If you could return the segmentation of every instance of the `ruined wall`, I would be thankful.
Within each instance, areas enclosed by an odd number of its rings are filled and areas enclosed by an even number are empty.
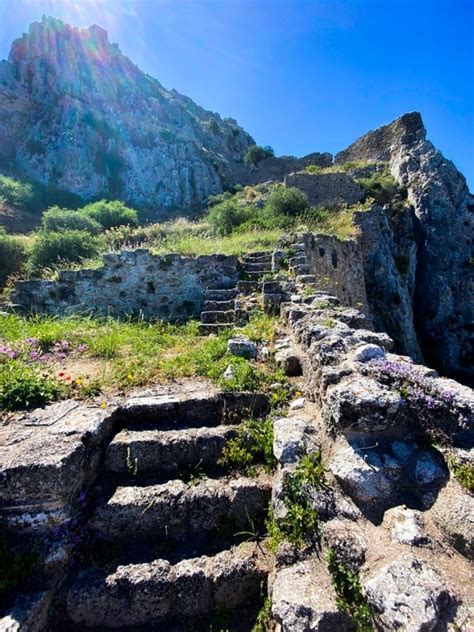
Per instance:
[[[332,154],[315,152],[301,158],[296,158],[292,156],[270,157],[260,162],[257,166],[253,166],[243,163],[225,163],[221,168],[221,174],[225,185],[233,185],[237,184],[248,185],[253,185],[270,181],[283,181],[285,176],[290,173],[301,170],[310,165],[315,165],[323,168],[331,166],[333,162]]]
[[[360,201],[362,197],[362,189],[350,176],[343,172],[338,173],[322,173],[318,174],[302,173],[293,173],[285,177],[285,186],[290,187],[296,187],[305,192],[309,199],[310,205],[314,207],[335,207],[345,204],[350,206]]]
[[[306,258],[307,272],[315,276],[319,289],[332,293],[340,299],[343,304],[352,307],[356,307],[369,316],[369,309],[364,280],[364,271],[360,248],[355,241],[341,241],[335,237],[324,235],[315,235],[311,233],[305,233],[300,235],[298,240],[300,244],[304,244],[304,254]]]
[[[104,314],[124,315],[141,314],[146,318],[176,321],[199,316],[202,307],[203,293],[206,288],[222,288],[233,287],[237,280],[237,258],[233,256],[216,255],[193,257],[182,257],[178,255],[155,256],[145,249],[103,255],[104,266],[98,269],[60,271],[58,281],[39,280],[19,281],[11,300],[23,310],[55,315],[88,312]]]

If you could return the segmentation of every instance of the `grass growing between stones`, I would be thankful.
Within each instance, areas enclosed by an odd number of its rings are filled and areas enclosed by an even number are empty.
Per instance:
[[[275,458],[273,454],[273,420],[271,414],[262,420],[250,418],[240,424],[235,438],[228,441],[219,460],[220,465],[248,476],[255,475],[258,469],[263,465],[264,469],[269,472],[273,471],[275,464]]]
[[[112,318],[70,317],[63,318],[43,317],[26,318],[15,315],[9,315],[0,319],[0,408],[11,410],[44,404],[62,397],[86,398],[101,393],[104,397],[125,392],[133,387],[163,383],[175,378],[202,377],[227,390],[264,390],[270,392],[274,401],[282,400],[288,395],[283,387],[284,378],[273,366],[229,355],[227,351],[227,342],[232,331],[222,332],[216,336],[199,337],[197,322],[192,321],[179,325],[130,319],[120,321]],[[274,338],[277,319],[256,313],[243,331],[253,340],[271,342]],[[233,371],[233,379],[227,380],[222,376],[230,364]]]
[[[330,549],[325,556],[332,582],[336,593],[338,609],[352,617],[356,625],[357,632],[371,632],[373,629],[372,620],[373,618],[370,606],[363,595],[358,574],[353,572],[342,564],[338,557],[337,553],[334,549]]]
[[[325,476],[320,451],[310,454],[306,454],[299,462],[294,473],[286,475],[283,481],[282,497],[286,512],[283,517],[277,517],[271,510],[267,523],[267,527],[270,538],[270,547],[275,552],[281,542],[286,540],[298,548],[302,548],[309,544],[319,544],[319,527],[317,511],[313,508],[310,497],[311,489],[316,489],[325,485]]]
[[[474,466],[470,464],[466,463],[460,463],[453,457],[448,456],[447,461],[449,468],[456,479],[463,488],[472,493],[474,492]]]

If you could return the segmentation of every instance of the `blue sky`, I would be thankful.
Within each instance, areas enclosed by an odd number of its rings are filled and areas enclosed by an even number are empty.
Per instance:
[[[474,189],[474,0],[85,0],[0,0],[0,58],[7,57],[11,41],[25,31],[31,21],[40,19],[43,13],[57,17],[77,26],[101,25],[109,31],[109,38],[142,69],[158,79],[166,88],[175,88],[205,107],[236,119],[259,143],[273,146],[277,154],[303,155],[312,151],[338,151],[367,131],[389,121],[407,111],[421,110],[431,140],[463,171]]]

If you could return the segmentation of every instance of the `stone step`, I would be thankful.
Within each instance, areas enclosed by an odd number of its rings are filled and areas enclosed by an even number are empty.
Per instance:
[[[118,540],[139,536],[148,536],[154,539],[178,540],[198,534],[210,533],[229,520],[242,528],[247,526],[249,517],[258,519],[263,517],[271,495],[271,478],[263,473],[256,478],[238,477],[240,478],[205,479],[194,485],[185,483],[181,480],[173,480],[164,484],[141,487],[134,486],[118,487],[112,497],[97,508],[90,521],[90,526],[94,529],[106,540]]]
[[[235,318],[233,309],[228,311],[203,311],[201,314],[201,323],[205,324],[220,323],[233,323]]]
[[[289,259],[289,266],[292,267],[307,263],[307,259],[305,255],[301,254],[299,254]]]
[[[78,629],[90,628],[103,629],[120,627],[143,626],[151,630],[188,629],[185,625],[173,627],[177,621],[209,615],[222,609],[235,610],[258,598],[269,572],[269,556],[261,546],[248,542],[224,551],[210,557],[205,556],[183,560],[174,565],[165,560],[158,559],[148,563],[121,566],[109,576],[93,568],[80,573],[65,593],[62,600],[63,618],[78,625]]]
[[[271,273],[272,269],[271,264],[262,263],[258,262],[257,263],[252,262],[248,263],[245,263],[243,267],[247,274],[252,272],[265,273]]]
[[[177,476],[180,470],[187,468],[213,465],[218,460],[226,441],[236,436],[237,430],[237,425],[222,425],[215,427],[201,427],[167,431],[153,429],[149,430],[134,430],[124,429],[117,434],[107,448],[105,464],[106,470],[118,473],[124,473],[131,472],[139,475],[151,473],[158,475],[162,474]]]
[[[262,282],[253,280],[252,281],[248,280],[242,280],[237,282],[237,288],[239,292],[246,295],[261,291],[262,286]]]
[[[204,301],[209,300],[209,301],[213,300],[218,301],[225,301],[230,300],[235,298],[237,294],[236,287],[231,289],[206,289],[204,293]]]
[[[267,274],[266,272],[254,271],[249,271],[251,272],[244,271],[244,273],[247,278],[247,280],[259,280],[265,275],[263,274]]]
[[[272,256],[272,252],[268,251],[257,251],[255,252],[249,253],[243,256],[242,259],[245,263],[245,261],[250,261],[256,259],[264,259],[271,260]]]
[[[210,393],[206,390],[196,392],[187,396],[178,395],[153,395],[148,393],[129,398],[117,411],[116,415],[121,425],[130,428],[145,427],[153,423],[152,428],[156,428],[158,423],[161,430],[195,426],[207,427],[217,426],[223,423],[235,423],[243,417],[254,416],[259,416],[268,412],[268,399],[263,393],[255,392],[242,392]]]
[[[298,276],[306,276],[310,275],[311,271],[311,269],[310,265],[306,264],[298,264],[293,267],[292,270],[293,273]]]
[[[303,275],[300,275],[296,277],[296,282],[302,284],[313,284],[317,282],[317,279],[315,275],[307,274]]]
[[[235,299],[225,300],[208,300],[206,299],[203,304],[202,310],[203,312],[214,311],[229,311],[234,310],[235,306]]]
[[[221,331],[225,329],[232,329],[235,325],[232,323],[199,323],[199,334],[202,336],[207,336],[213,334],[217,334]]]

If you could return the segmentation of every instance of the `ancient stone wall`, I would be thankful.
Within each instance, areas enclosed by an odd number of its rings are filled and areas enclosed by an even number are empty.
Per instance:
[[[290,187],[297,187],[306,193],[309,199],[310,205],[314,207],[335,207],[345,204],[349,206],[355,204],[361,200],[362,196],[362,189],[350,176],[343,172],[335,172],[317,174],[303,173],[293,173],[285,177],[285,186]]]
[[[233,185],[237,184],[248,185],[253,185],[270,181],[283,181],[285,176],[293,172],[301,170],[310,165],[315,165],[323,168],[331,166],[333,161],[332,154],[315,152],[301,158],[297,158],[292,156],[270,157],[262,161],[256,166],[250,166],[244,163],[227,163],[222,166],[221,170],[221,174],[226,185]]]
[[[141,314],[145,317],[174,321],[199,316],[202,307],[203,293],[206,288],[224,288],[233,287],[237,280],[237,258],[233,256],[216,255],[193,257],[182,257],[178,255],[154,256],[146,248],[113,254],[107,254],[103,256],[104,266],[98,269],[60,271],[58,281],[34,280],[18,282],[12,297],[13,301],[21,310],[56,315],[71,313],[86,313],[113,314],[117,316]]]
[[[360,249],[356,241],[341,241],[335,237],[324,235],[315,235],[311,233],[305,233],[300,240],[305,246],[306,263],[309,267],[309,274],[314,275],[320,289],[331,292],[340,299],[343,304],[352,307],[356,307],[368,315],[369,309],[365,288],[363,263]]]

